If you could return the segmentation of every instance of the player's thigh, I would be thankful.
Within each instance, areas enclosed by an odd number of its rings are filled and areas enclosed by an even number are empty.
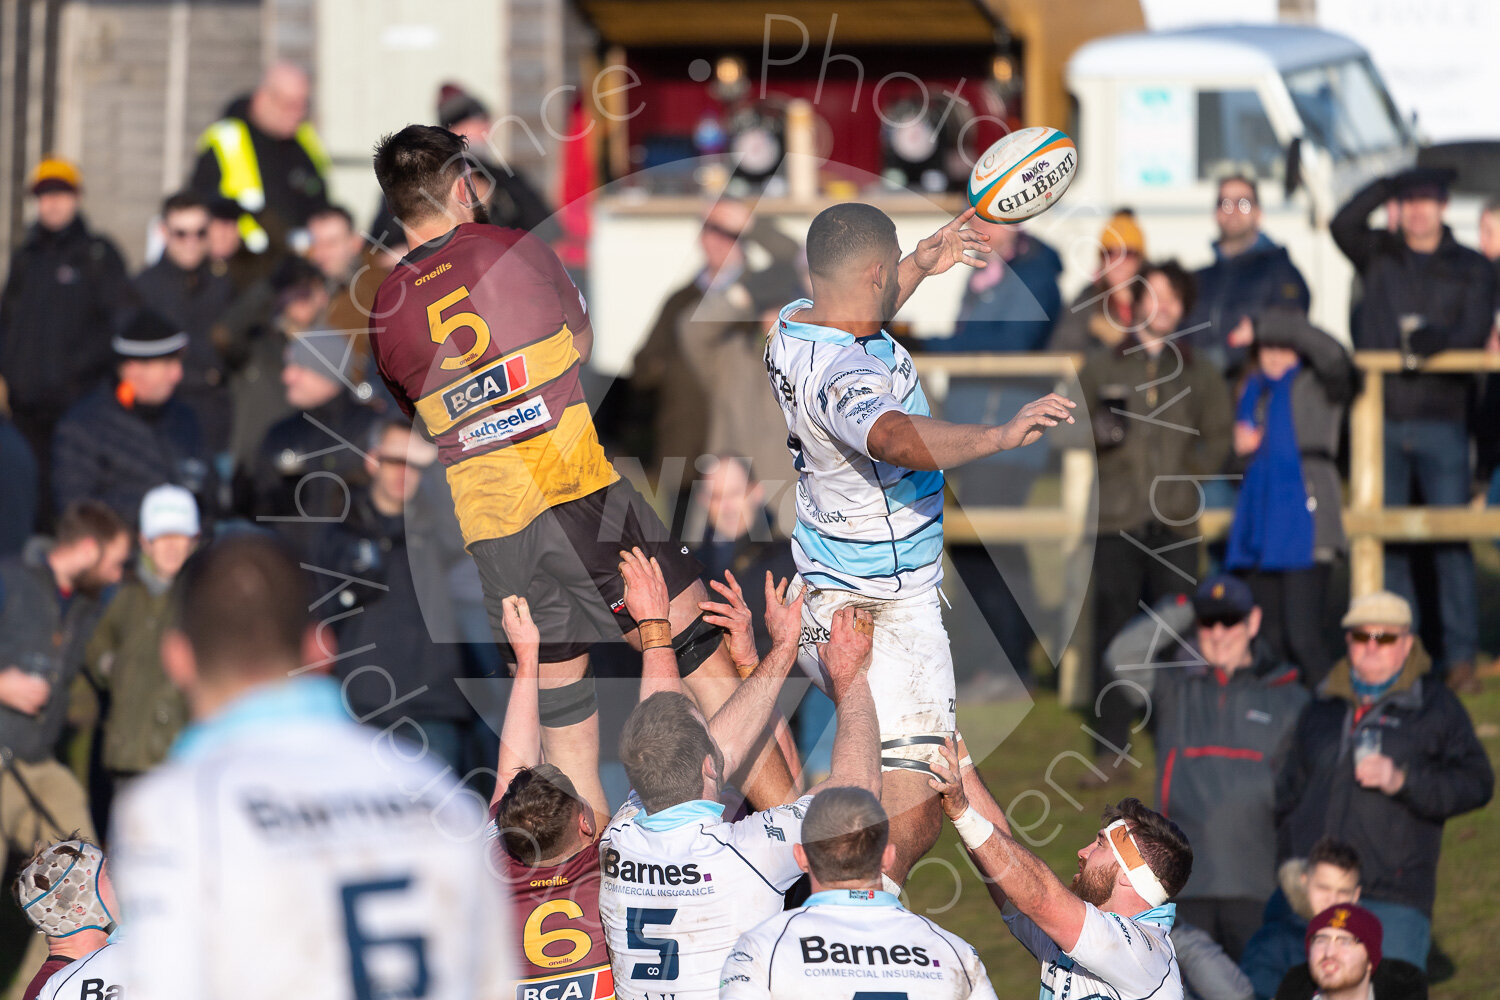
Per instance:
[[[880,600],[848,592],[807,588],[799,664],[823,690],[828,691],[827,675],[821,663],[821,652],[828,639],[834,612],[846,606],[869,609],[874,619],[872,658],[867,677],[875,703],[882,743],[882,757],[931,762],[938,759],[937,746],[941,734],[951,734],[955,727],[956,696],[950,648],[936,589],[902,600]],[[902,739],[925,738],[933,742],[898,744]]]
[[[503,630],[503,600],[511,595],[524,596],[541,638],[540,659],[545,664],[563,664],[586,656],[589,646],[599,638],[599,630],[574,595],[580,584],[579,575],[585,585],[589,577],[579,569],[555,521],[545,512],[519,533],[501,538],[476,541],[468,547],[480,575],[486,610],[495,639],[506,659],[513,664],[515,657]]]

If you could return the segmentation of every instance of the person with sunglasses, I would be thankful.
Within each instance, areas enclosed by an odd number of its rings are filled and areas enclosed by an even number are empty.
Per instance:
[[[1260,634],[1263,617],[1246,582],[1227,575],[1206,579],[1191,598],[1169,598],[1135,619],[1104,652],[1108,672],[1118,686],[1147,697],[1149,721],[1154,723],[1157,770],[1157,809],[1180,826],[1194,847],[1194,876],[1176,896],[1180,923],[1204,930],[1235,963],[1262,921],[1264,902],[1276,888],[1274,803],[1275,775],[1297,721],[1310,697],[1294,666],[1286,662]]]
[[[1386,590],[1354,598],[1342,621],[1348,652],[1318,688],[1318,696],[1299,721],[1277,782],[1278,858],[1305,856],[1317,840],[1328,835],[1349,843],[1362,858],[1363,902],[1385,925],[1385,953],[1425,969],[1431,938],[1431,919],[1444,821],[1488,804],[1494,790],[1493,767],[1462,703],[1433,672],[1432,660],[1413,631],[1412,609],[1405,599]]]
[[[225,360],[211,338],[211,330],[228,309],[236,294],[224,263],[210,258],[208,236],[211,217],[207,203],[194,192],[178,192],[165,199],[161,206],[159,231],[164,244],[161,258],[134,277],[134,286],[143,303],[189,335],[189,343],[183,357],[184,376],[178,390],[180,398],[197,413],[207,448],[215,455],[228,450],[232,412]]]
[[[1219,235],[1212,245],[1213,262],[1196,273],[1198,297],[1185,325],[1192,330],[1192,345],[1231,377],[1236,376],[1246,361],[1246,349],[1236,342],[1271,307],[1290,308],[1305,316],[1311,300],[1308,285],[1284,247],[1274,242],[1261,230],[1262,212],[1256,180],[1240,173],[1221,179],[1214,204],[1214,220]]]

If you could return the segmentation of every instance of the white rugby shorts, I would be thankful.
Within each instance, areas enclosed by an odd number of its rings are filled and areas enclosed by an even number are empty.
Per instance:
[[[790,589],[791,597],[805,590],[798,664],[820,689],[831,695],[830,683],[819,656],[817,647],[827,642],[834,612],[848,606],[869,610],[874,618],[872,661],[868,677],[878,717],[881,743],[917,736],[951,736],[956,728],[956,691],[949,639],[941,617],[940,598],[936,586],[907,598],[878,599],[850,591],[809,587],[799,574]],[[883,770],[893,770],[900,766],[885,764],[884,759],[897,758],[928,763],[942,762],[936,745],[930,743],[882,749]]]

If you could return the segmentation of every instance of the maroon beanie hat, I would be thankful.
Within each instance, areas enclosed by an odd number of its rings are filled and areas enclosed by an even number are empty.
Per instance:
[[[1313,918],[1308,927],[1305,937],[1305,943],[1309,948],[1313,938],[1318,931],[1328,927],[1346,931],[1351,934],[1365,946],[1372,970],[1379,966],[1384,932],[1379,919],[1367,909],[1354,904],[1337,904],[1326,909]]]

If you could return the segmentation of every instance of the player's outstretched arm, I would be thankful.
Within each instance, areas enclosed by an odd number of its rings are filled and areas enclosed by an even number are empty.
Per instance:
[[[1012,420],[1002,425],[962,424],[891,410],[879,415],[866,437],[866,449],[871,458],[908,469],[937,470],[952,468],[1002,451],[1025,446],[1040,438],[1047,428],[1075,421],[1070,411],[1077,404],[1063,396],[1053,393],[1025,405]]]
[[[778,694],[798,654],[803,600],[802,593],[789,603],[784,603],[788,586],[785,580],[776,585],[769,571],[766,576],[766,624],[772,640],[772,649],[709,721],[709,732],[724,755],[724,775],[736,773],[767,735],[767,729]]]
[[[513,683],[501,732],[496,785],[491,805],[503,797],[517,771],[541,763],[541,737],[539,715],[539,631],[532,618],[525,598],[513,595],[502,600],[502,625],[516,658]]]
[[[654,557],[649,557],[638,546],[631,551],[621,551],[620,571],[625,583],[625,608],[641,626],[643,666],[639,698],[643,700],[660,691],[682,692],[682,684],[672,643],[669,617],[671,600],[662,570]]]
[[[879,726],[872,694],[867,681],[867,672],[872,655],[874,624],[870,611],[845,607],[833,614],[829,641],[820,649],[820,658],[829,675],[836,708],[836,726],[829,777],[818,787],[851,786],[865,788],[878,798],[881,794],[880,745]]]
[[[1086,904],[1066,887],[1038,856],[1013,839],[998,807],[972,767],[960,769],[958,751],[951,740],[939,750],[944,763],[933,765],[934,777],[929,780],[940,797],[944,812],[955,824],[998,907],[1008,900],[1066,953],[1072,951],[1081,936],[1087,912]],[[986,808],[971,808],[969,790],[974,791]],[[993,824],[993,830],[980,842],[985,822]]]
[[[743,592],[732,572],[725,570],[725,581],[709,580],[709,586],[724,598],[723,602],[703,601],[698,606],[706,623],[724,628],[726,632],[724,643],[731,660],[741,677],[747,677],[757,666],[760,658],[755,644],[752,613],[744,599]]]
[[[918,285],[926,277],[942,273],[959,263],[978,268],[986,267],[989,262],[977,254],[990,254],[989,236],[972,229],[964,229],[965,225],[975,217],[976,211],[972,206],[928,237],[919,242],[914,250],[900,261],[898,267],[899,291],[897,309],[907,301]]]

